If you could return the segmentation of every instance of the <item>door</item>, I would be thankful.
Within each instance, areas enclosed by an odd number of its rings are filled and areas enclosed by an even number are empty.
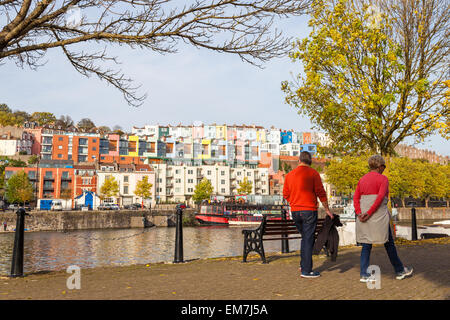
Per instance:
[[[93,210],[93,194],[89,192],[85,194],[85,206],[86,204],[89,208],[89,210]]]

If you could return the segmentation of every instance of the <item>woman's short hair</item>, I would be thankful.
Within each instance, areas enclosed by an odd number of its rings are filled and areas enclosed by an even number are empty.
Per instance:
[[[372,170],[374,170],[380,167],[381,166],[385,166],[385,161],[382,156],[377,154],[378,155],[374,155],[369,158],[368,161],[369,168]]]
[[[311,165],[312,163],[312,158],[310,153],[306,151],[302,151],[300,154],[299,158],[300,162],[305,163],[303,164]]]

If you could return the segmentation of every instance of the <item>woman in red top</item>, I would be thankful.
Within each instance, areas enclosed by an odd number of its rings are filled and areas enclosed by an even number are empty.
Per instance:
[[[370,275],[367,271],[369,266],[372,244],[384,244],[387,253],[396,273],[396,278],[400,280],[412,274],[413,269],[408,267],[404,267],[398,256],[391,232],[390,227],[390,214],[387,206],[389,194],[389,182],[387,177],[382,174],[386,166],[383,158],[379,155],[375,155],[369,158],[368,163],[371,171],[365,175],[359,180],[354,196],[354,204],[355,212],[358,218],[356,221],[356,242],[362,244],[360,263],[360,282],[366,282],[370,281]]]

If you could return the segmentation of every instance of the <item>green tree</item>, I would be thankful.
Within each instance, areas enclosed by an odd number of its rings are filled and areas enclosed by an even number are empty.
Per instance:
[[[39,126],[47,125],[55,123],[56,119],[56,118],[53,113],[49,112],[34,112],[31,116],[31,120],[37,122]]]
[[[39,157],[37,155],[33,155],[29,157],[28,162],[29,165],[37,164],[39,161]]]
[[[239,183],[239,188],[237,189],[237,193],[239,194],[243,194],[247,195],[252,193],[253,187],[253,183],[250,181],[249,181],[247,177],[243,177],[245,178]]]
[[[105,180],[100,189],[100,195],[102,199],[116,197],[119,195],[119,185],[116,179],[112,176],[106,176]]]
[[[420,141],[437,132],[449,139],[448,121],[450,114],[448,103],[450,88],[448,56],[448,32],[450,25],[448,6],[437,0],[421,1],[406,0],[382,2],[379,14],[374,14],[366,0],[318,0],[313,2],[309,26],[312,30],[308,38],[296,42],[290,56],[293,61],[301,60],[305,75],[300,74],[292,81],[283,81],[282,86],[287,102],[309,117],[313,124],[328,133],[332,140],[332,147],[340,151],[358,152],[367,150],[384,155],[394,154],[394,148],[407,137],[413,137]]]
[[[207,200],[210,199],[211,195],[212,195],[214,190],[210,180],[203,178],[200,183],[197,184],[194,190],[194,193],[192,197],[193,201],[198,204],[202,202],[203,200]]]
[[[389,185],[390,197],[397,197],[401,199],[404,206],[404,198],[407,197],[421,198],[425,196],[426,178],[425,164],[420,161],[415,161],[408,158],[396,157],[391,160],[391,168],[389,178]]]
[[[336,158],[331,160],[329,165],[325,169],[326,182],[330,184],[335,188],[337,192],[347,195],[352,195],[356,188],[358,182],[362,176],[369,172],[369,168],[367,162],[368,157],[364,156],[357,157],[349,156],[345,156],[340,159]]]
[[[144,176],[142,180],[141,180],[136,183],[136,187],[134,193],[138,196],[142,198],[141,208],[143,208],[144,203],[144,199],[146,199],[150,198],[152,194],[151,191],[153,184],[148,181],[148,176]]]
[[[428,203],[431,197],[444,198],[446,195],[448,181],[444,166],[439,164],[424,162],[422,165],[422,174],[424,182],[423,194],[420,196],[426,200],[426,205],[428,208]]]
[[[31,184],[25,171],[21,170],[11,176],[8,181],[6,185],[5,195],[7,200],[11,203],[20,203],[24,204],[27,202],[32,200],[34,195],[32,184]]]
[[[89,131],[95,128],[96,127],[94,123],[91,119],[87,118],[82,118],[77,124],[78,129],[82,130],[83,131]]]
[[[72,189],[70,188],[66,188],[62,190],[60,194],[60,198],[66,200],[65,205],[66,203],[66,208],[64,209],[67,209],[67,201],[70,199],[72,199]]]

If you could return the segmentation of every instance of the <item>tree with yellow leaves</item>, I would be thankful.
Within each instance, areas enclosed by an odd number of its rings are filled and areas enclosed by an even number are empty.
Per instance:
[[[327,132],[332,140],[332,147],[339,151],[355,152],[368,150],[385,155],[395,154],[394,148],[407,137],[414,137],[418,143],[433,134],[438,133],[449,140],[449,122],[450,110],[448,102],[450,92],[449,67],[448,63],[450,18],[448,3],[436,0],[421,1],[409,0],[379,2],[375,5],[363,0],[315,0],[313,4],[309,26],[313,29],[308,38],[296,42],[290,56],[293,61],[302,61],[304,74],[299,74],[293,81],[283,81],[282,86],[288,103],[299,109],[299,113],[308,116],[315,126]]]

